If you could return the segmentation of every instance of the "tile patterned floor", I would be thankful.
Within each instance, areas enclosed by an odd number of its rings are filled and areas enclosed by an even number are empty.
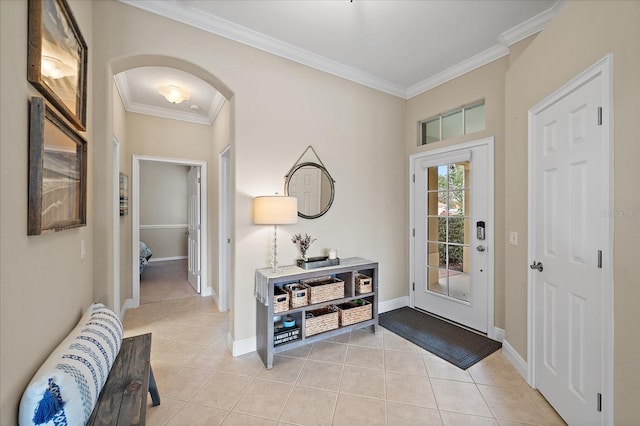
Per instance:
[[[276,355],[273,369],[267,371],[256,352],[233,358],[227,349],[228,313],[219,313],[211,299],[196,296],[143,305],[128,311],[124,323],[126,336],[152,332],[152,364],[162,400],[161,406],[147,408],[147,425],[156,425],[372,425],[564,425],[563,421],[537,391],[531,389],[499,351],[465,371],[457,368],[389,331],[383,329],[377,334],[361,330]]]

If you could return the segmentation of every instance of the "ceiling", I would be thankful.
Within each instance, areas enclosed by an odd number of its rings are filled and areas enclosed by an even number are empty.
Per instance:
[[[563,0],[352,0],[242,0],[119,0],[125,3],[341,77],[405,99],[410,98],[507,54],[509,46],[541,30],[562,5]],[[142,113],[176,112],[177,116],[171,117],[204,123],[215,118],[215,110],[222,105],[221,95],[201,80],[187,83],[189,75],[164,67],[165,76],[157,66],[127,71],[116,79],[127,110],[138,108]],[[208,100],[192,91],[192,99],[175,106],[159,95],[152,83],[176,79],[208,93]],[[128,106],[125,94],[125,83],[131,96]],[[197,105],[201,111],[190,110],[190,105]],[[209,87],[205,90],[200,83]]]

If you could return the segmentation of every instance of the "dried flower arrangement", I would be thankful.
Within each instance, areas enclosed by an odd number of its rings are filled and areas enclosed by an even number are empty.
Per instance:
[[[305,260],[307,259],[306,253],[310,246],[316,239],[312,237],[305,233],[305,236],[303,237],[299,234],[294,234],[292,238],[292,243],[296,244],[301,254],[301,258]]]

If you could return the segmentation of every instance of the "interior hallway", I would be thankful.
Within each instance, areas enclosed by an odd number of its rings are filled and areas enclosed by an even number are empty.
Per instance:
[[[161,406],[147,408],[147,425],[401,425],[560,425],[564,423],[538,392],[529,387],[499,351],[464,372],[383,328],[377,335],[367,330],[361,330],[276,355],[273,370],[267,370],[255,352],[235,358],[227,351],[228,313],[220,313],[211,299],[195,296],[148,304],[127,311],[124,323],[126,336],[153,332],[151,361],[162,401]]]
[[[140,276],[140,304],[144,304],[197,295],[188,282],[187,273],[187,259],[180,260],[175,260],[155,262],[149,262]]]

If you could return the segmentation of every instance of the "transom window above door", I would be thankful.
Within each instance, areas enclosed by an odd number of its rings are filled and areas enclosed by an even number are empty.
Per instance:
[[[459,136],[474,133],[485,129],[485,101],[483,100],[440,114],[436,116],[419,122],[420,128],[420,134],[419,145],[424,145]]]

